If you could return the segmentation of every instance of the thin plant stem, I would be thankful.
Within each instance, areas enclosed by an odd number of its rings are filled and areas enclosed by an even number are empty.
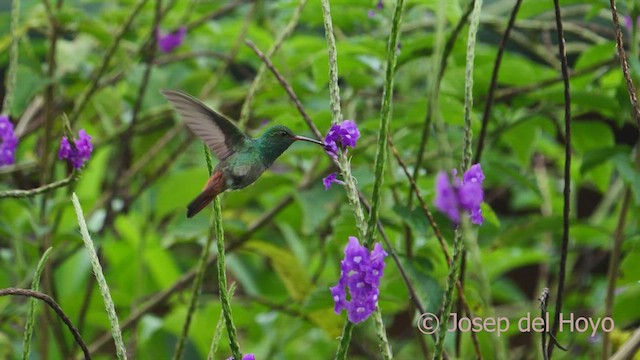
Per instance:
[[[222,221],[222,213],[220,201],[220,197],[216,196],[213,201],[214,212],[213,216],[215,224],[215,233],[217,240],[217,246],[218,256],[217,261],[219,294],[228,335],[231,351],[234,359],[239,360],[243,358],[239,348],[237,337],[236,328],[233,319],[230,303],[230,296],[227,284],[225,256],[224,231]],[[209,149],[205,144],[204,149],[208,170],[211,175],[213,168],[211,154]]]
[[[471,128],[473,101],[473,69],[474,63],[476,38],[479,22],[482,4],[482,0],[475,0],[471,16],[468,35],[465,76],[464,128],[464,145],[461,166],[462,173],[470,167],[472,152],[472,132]],[[445,294],[443,298],[442,310],[440,316],[441,322],[438,332],[438,337],[435,348],[433,359],[440,359],[443,351],[448,319],[452,308],[454,287],[459,280],[461,261],[464,253],[463,228],[457,228],[455,232],[453,251],[453,259],[448,276]]]
[[[517,0],[513,8],[505,30],[501,38],[493,68],[491,78],[488,94],[485,103],[481,124],[481,128],[478,140],[474,163],[480,162],[487,130],[489,119],[494,101],[494,95],[497,85],[497,80],[502,58],[505,50],[507,41],[509,37],[510,32],[513,27],[522,2],[522,0]],[[466,251],[462,256],[461,265],[460,280],[463,289],[466,270]],[[490,302],[485,301],[485,306],[490,307]],[[484,273],[481,268],[481,277],[485,278]],[[456,345],[457,352],[459,350],[459,341]],[[475,246],[477,249],[477,240],[471,240],[471,242],[476,242]],[[486,291],[491,290],[487,286]],[[498,350],[502,350],[502,347],[498,347]]]
[[[564,86],[564,98],[565,112],[564,116],[565,132],[565,154],[563,204],[563,231],[561,249],[560,267],[558,277],[554,318],[550,334],[551,339],[555,339],[559,325],[559,320],[562,309],[568,251],[570,226],[569,222],[570,212],[571,159],[571,103],[569,74],[567,62],[564,35],[562,24],[561,8],[558,0],[554,0],[555,16],[557,30],[558,48],[561,64],[561,68]],[[550,340],[546,349],[548,357],[551,358],[556,342],[555,340]]]
[[[335,358],[337,360],[342,360],[347,358],[347,354],[352,335],[354,324],[347,320],[346,319],[343,328]]]
[[[251,21],[255,14],[257,6],[257,2],[254,2],[245,16],[241,30],[235,41],[233,46],[228,55],[224,55],[225,60],[217,70],[214,76],[202,86],[199,95],[200,98],[204,98],[208,94],[214,89],[223,77],[227,74],[227,70],[232,62],[235,60],[241,48],[242,43],[245,38],[250,26]]]
[[[186,25],[188,31],[203,25],[212,20],[216,19],[229,13],[234,10],[241,5],[250,1],[246,0],[236,0],[210,12],[191,22]],[[167,6],[165,13],[170,9],[169,5],[173,6],[173,5],[177,0]]]
[[[36,188],[28,190],[8,190],[0,192],[0,198],[20,198],[33,197],[37,195],[51,191],[58,188],[63,187],[71,183],[76,180],[78,174],[74,171],[66,178],[43,186]]]
[[[29,358],[31,347],[31,342],[33,331],[33,326],[35,319],[35,311],[36,299],[34,298],[30,300],[29,308],[25,328],[23,340],[23,353],[22,360],[28,360]],[[44,253],[41,258],[37,266],[32,282],[31,290],[35,291],[39,291],[39,286],[40,278],[46,262],[51,252],[52,248],[53,247],[49,247]]]
[[[409,181],[412,189],[420,204],[422,210],[429,222],[440,244],[443,254],[448,265],[450,268],[452,265],[452,261],[447,249],[445,242],[440,230],[421,193],[416,183],[393,143],[392,138],[388,138],[390,148],[396,159]],[[468,315],[471,316],[471,312],[465,297],[461,279],[456,285],[461,306]],[[477,333],[472,331],[470,333],[476,354],[476,359],[482,359],[479,342],[477,337]],[[422,313],[427,312],[419,307]]]
[[[444,73],[443,68],[446,64],[446,58],[443,52],[442,45],[446,23],[445,14],[445,0],[439,0],[435,9],[436,26],[435,27],[435,42],[432,57],[430,74],[438,74],[438,77],[429,76],[429,84],[427,100],[427,107],[419,146],[417,151],[416,162],[413,173],[413,178],[418,178],[428,140],[429,140],[433,118],[437,112],[439,100],[439,91],[441,80],[440,75]],[[408,207],[411,208],[413,203],[413,192],[409,191],[408,200]],[[458,23],[460,30],[463,23],[468,18],[463,16]],[[457,38],[458,33],[454,31],[449,39]],[[410,229],[407,227],[409,235]]]
[[[613,313],[614,300],[615,296],[615,288],[619,272],[622,245],[624,241],[624,234],[626,219],[631,203],[631,190],[626,186],[616,228],[613,235],[613,246],[611,251],[607,276],[608,282],[606,292],[604,317],[611,317]],[[611,356],[610,334],[606,331],[603,335],[603,347],[602,358],[607,359]],[[635,162],[636,168],[640,167],[640,146],[636,146],[635,153]]]
[[[433,358],[435,360],[441,359],[444,351],[444,341],[446,333],[448,319],[450,314],[453,302],[453,291],[454,285],[459,277],[461,256],[462,252],[464,249],[464,243],[461,238],[461,233],[460,229],[456,229],[454,239],[454,243],[452,264],[449,270],[443,301],[442,308],[440,312],[440,323],[438,329],[438,334],[435,346]]]
[[[253,81],[243,104],[238,124],[240,128],[245,128],[248,123],[251,105],[258,89],[261,85],[267,69],[266,64],[262,63],[256,76]],[[278,36],[273,44],[267,53],[266,57],[271,58],[278,51],[285,39],[289,37],[297,25],[301,14],[308,0],[300,0],[299,5],[294,10],[290,20],[283,30]]]
[[[242,359],[242,355],[239,348],[236,332],[236,328],[233,320],[231,308],[229,300],[229,293],[227,287],[227,282],[225,270],[225,257],[224,234],[222,226],[222,211],[219,197],[215,197],[213,201],[214,203],[214,216],[216,219],[216,231],[218,254],[218,277],[220,297],[228,335],[229,337],[229,343],[234,359]]]
[[[4,289],[0,289],[0,297],[7,296],[21,296],[33,298],[43,301],[52,309],[53,309],[58,316],[69,329],[75,340],[82,350],[86,360],[90,360],[91,356],[83,339],[69,318],[64,312],[60,306],[55,300],[48,295],[40,292],[26,289],[10,288],[6,288]]]
[[[281,74],[275,67],[268,57],[264,55],[256,45],[250,40],[246,40],[245,42],[256,54],[273,74],[294,103],[299,112],[309,127],[317,138],[321,140],[322,135],[318,128],[315,125],[310,117],[303,108],[302,104],[291,86]]]
[[[130,146],[130,142],[129,138],[138,120],[144,98],[148,85],[153,67],[156,54],[157,40],[154,34],[158,28],[161,21],[162,11],[162,0],[156,0],[154,15],[149,34],[149,46],[147,49],[145,69],[138,89],[138,93],[132,111],[131,121],[125,130],[123,136],[125,145],[128,149]]]
[[[501,38],[493,68],[487,98],[485,101],[485,105],[482,119],[482,123],[475,155],[474,163],[480,163],[482,153],[484,146],[484,141],[486,136],[486,132],[493,103],[494,95],[497,85],[497,79],[503,55],[506,48],[506,44],[509,38],[510,32],[513,27],[522,2],[522,0],[517,0],[513,8],[505,30]]]
[[[637,97],[635,88],[629,72],[629,67],[627,57],[624,49],[624,45],[616,8],[615,0],[610,0],[610,5],[615,34],[616,34],[616,45],[619,57],[630,100],[633,106],[636,124],[640,133],[640,108]],[[557,19],[560,16],[559,7],[558,4],[556,11]],[[562,31],[561,22],[558,26],[558,31]],[[564,41],[562,44],[562,48],[564,48]],[[554,1],[554,3],[558,1]],[[557,24],[558,20],[556,20]]]
[[[209,256],[210,248],[215,234],[214,227],[215,219],[212,214],[210,231],[204,246],[203,247],[198,262],[195,278],[193,282],[190,301],[184,325],[173,356],[173,360],[177,360],[181,359],[184,351],[184,347],[188,336],[190,324],[198,303],[201,292],[202,285],[207,266],[207,260]],[[211,175],[213,171],[213,167],[210,158],[207,158],[207,164],[209,175]]]
[[[540,212],[543,217],[550,217],[553,213],[553,209],[551,197],[550,179],[545,166],[545,160],[544,156],[535,156],[533,162],[533,169],[536,180],[538,190],[542,198],[542,202]],[[538,281],[537,287],[543,295],[538,299],[541,304],[541,311],[546,312],[546,299],[549,294],[549,289],[545,286],[549,277],[550,267],[550,263],[544,262],[539,265],[538,270]],[[553,234],[550,232],[544,232],[540,235],[542,252],[551,253],[553,246]],[[546,335],[543,331],[541,335],[542,348],[542,352],[536,351],[535,358],[546,358],[546,353],[545,349],[546,343]],[[542,310],[543,300],[545,308]]]
[[[484,316],[491,318],[496,318],[494,310],[492,306],[491,286],[487,275],[482,265],[481,254],[476,235],[467,229],[464,233],[466,240],[466,247],[471,257],[474,273],[478,280],[480,292],[480,296],[485,308]],[[497,359],[505,359],[506,357],[504,346],[497,334],[493,333],[491,336],[491,340],[493,344],[494,353]],[[462,265],[460,277],[462,277]],[[468,308],[465,310],[468,312]]]
[[[332,112],[332,123],[336,124],[342,121],[342,113],[340,103],[340,94],[338,82],[337,50],[333,30],[329,0],[322,0],[321,4],[328,50],[329,64],[329,78],[330,100]],[[349,160],[345,151],[339,151],[338,158],[338,162],[344,181],[348,200],[356,218],[357,228],[361,239],[366,239],[367,229],[367,225],[360,201],[359,194],[351,169]],[[349,345],[354,324],[346,320],[336,353],[336,359],[346,359]],[[382,353],[385,358],[390,359],[391,353],[390,346],[386,337],[384,326],[381,321],[376,323],[376,333],[381,341],[380,346],[384,349]],[[379,306],[374,312],[380,312]],[[374,316],[382,317],[380,314],[374,314]]]
[[[625,343],[620,346],[618,350],[609,360],[627,360],[632,358],[640,349],[640,327],[635,330],[631,336]]]
[[[87,250],[91,263],[105,306],[111,326],[112,335],[114,340],[118,359],[123,360],[127,359],[126,350],[122,337],[121,330],[119,326],[114,304],[109,291],[100,263],[87,227],[81,206],[75,192],[72,195],[72,201],[77,217],[83,241]]]
[[[387,58],[385,80],[380,118],[378,137],[378,143],[374,165],[375,171],[375,178],[372,196],[372,206],[369,215],[368,226],[368,230],[366,234],[365,246],[370,247],[373,245],[376,228],[376,224],[379,216],[379,212],[381,192],[384,176],[384,170],[387,159],[387,139],[389,131],[389,120],[391,115],[392,99],[394,83],[394,73],[398,54],[397,49],[400,33],[400,27],[404,5],[404,0],[397,0],[392,22],[392,26],[387,48]]]
[[[540,298],[539,296],[540,306],[540,316],[542,319],[546,319],[547,307],[547,303],[549,295],[549,289],[545,287],[542,291]],[[549,359],[548,355],[546,351],[546,331],[541,331],[541,349],[544,360],[548,360]],[[547,324],[545,324],[546,329]]]
[[[474,6],[471,17],[468,36],[466,61],[465,78],[464,126],[464,141],[463,154],[461,168],[462,172],[466,171],[471,166],[472,148],[472,128],[471,130],[473,103],[473,76],[475,52],[476,37],[478,29],[482,0],[476,0]]]
[[[42,185],[46,184],[49,180],[53,172],[53,164],[49,164],[50,154],[50,144],[53,130],[54,110],[54,93],[56,85],[55,74],[57,65],[56,60],[57,39],[59,32],[59,24],[57,19],[48,0],[45,0],[44,2],[49,24],[49,31],[48,35],[49,41],[49,46],[46,59],[47,65],[47,84],[44,95],[45,100],[44,107],[45,126],[44,139],[41,150],[41,166],[40,179]],[[41,204],[44,208],[46,205],[47,197],[43,197]]]
[[[556,78],[552,78],[531,84],[516,87],[512,87],[496,90],[495,100],[506,100],[517,95],[542,89],[556,84],[563,81],[562,76]],[[591,74],[595,71],[606,71],[613,65],[615,65],[616,61],[615,57],[610,58],[612,59],[605,60],[583,68],[576,70],[570,72],[570,78],[574,78]]]
[[[20,10],[21,0],[12,0],[11,25],[11,38],[10,59],[8,71],[8,75],[6,81],[6,90],[1,113],[11,114],[11,109],[17,76],[17,72],[19,51],[18,42],[19,44],[18,27]]]
[[[337,52],[331,17],[329,0],[323,0],[321,1],[325,31],[325,36],[327,41],[329,64],[329,85],[330,101],[332,112],[332,124],[336,124],[342,122],[342,114],[340,100],[340,90],[338,84],[338,75]],[[348,200],[353,211],[356,221],[360,240],[365,238],[367,231],[367,225],[360,201],[358,191],[355,180],[352,174],[349,159],[344,151],[339,151],[338,158],[338,165],[344,180]]]
[[[323,21],[328,50],[329,66],[329,86],[330,100],[332,115],[332,123],[335,124],[342,121],[342,116],[340,100],[340,92],[338,84],[337,50],[333,27],[332,23],[330,5],[329,0],[321,0],[322,11],[323,15]]]
[[[210,349],[206,360],[214,360],[214,356],[217,351],[220,340],[222,336],[222,332],[224,327],[224,314],[222,310],[221,311],[219,317],[210,346]],[[235,282],[231,284],[229,291],[229,296],[230,300],[233,296],[236,288],[236,284]]]
[[[417,180],[420,174],[425,149],[430,136],[432,120],[437,112],[438,101],[440,85],[445,72],[448,58],[452,51],[456,41],[473,9],[475,0],[471,0],[465,12],[461,17],[456,26],[448,38],[438,65],[433,64],[434,70],[437,69],[437,78],[432,82],[430,92],[427,101],[428,106],[420,142],[417,152],[416,161],[413,172],[413,178]],[[439,0],[438,7],[438,12],[437,19],[444,22],[444,11],[440,8],[446,0]],[[438,27],[438,23],[436,23],[436,47],[434,50],[434,56],[437,56],[438,47],[438,37],[442,36]],[[408,197],[408,206],[411,207],[413,196],[410,190]]]
[[[374,322],[379,343],[379,350],[382,355],[383,359],[393,359],[393,354],[386,335],[385,326],[382,317],[381,310],[380,312],[378,307],[373,313],[372,316]]]
[[[113,176],[105,178],[105,183],[113,178],[113,183],[118,184],[118,179],[122,178],[126,168],[130,166],[133,158],[132,149],[134,130],[138,122],[142,108],[143,101],[147,90],[154,64],[154,60],[156,55],[157,41],[155,34],[161,21],[162,11],[162,0],[155,0],[154,13],[153,19],[148,34],[148,39],[144,44],[148,46],[142,48],[142,56],[145,63],[142,78],[138,86],[137,95],[132,110],[130,123],[126,127],[119,140],[123,146],[118,147],[114,155],[115,161],[117,165]],[[115,189],[107,200],[107,204],[111,202],[114,196],[118,195],[122,196],[122,190],[127,188],[123,187],[104,185],[105,188],[114,187]],[[112,207],[108,207],[106,218],[110,219],[114,217]],[[128,208],[129,202],[125,203],[125,209]]]
[[[147,0],[138,0],[131,11],[114,37],[112,42],[107,50],[102,62],[98,68],[98,70],[93,74],[89,85],[85,91],[81,94],[79,99],[76,103],[69,117],[70,119],[70,123],[73,124],[77,121],[80,115],[99,86],[100,81],[106,72],[111,59],[115,54],[116,50],[124,36],[131,26],[135,18],[146,4]]]
[[[619,271],[620,260],[622,244],[624,239],[624,232],[627,213],[629,209],[631,197],[631,192],[629,188],[626,188],[616,228],[613,237],[613,246],[611,251],[607,276],[608,280],[605,302],[605,308],[604,317],[611,317],[613,312],[613,305],[615,294],[615,288]],[[611,350],[610,338],[608,332],[604,332],[603,336],[602,359],[609,359]]]

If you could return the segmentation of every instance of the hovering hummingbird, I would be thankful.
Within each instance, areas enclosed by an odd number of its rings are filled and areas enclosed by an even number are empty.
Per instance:
[[[192,218],[212,201],[214,197],[228,189],[234,190],[244,188],[256,181],[263,172],[294,142],[298,140],[306,141],[321,145],[325,145],[320,141],[296,135],[288,128],[281,125],[274,126],[266,130],[259,138],[253,139],[245,134],[229,120],[222,115],[212,110],[195,98],[185,92],[174,90],[165,89],[160,91],[185,121],[188,127],[208,146],[219,161],[214,169],[203,190],[187,207],[187,217]]]

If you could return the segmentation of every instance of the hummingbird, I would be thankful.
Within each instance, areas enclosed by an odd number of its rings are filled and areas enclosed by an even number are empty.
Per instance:
[[[324,146],[323,142],[294,134],[288,127],[277,125],[269,128],[259,137],[254,139],[244,133],[226,117],[214,111],[192,96],[180,90],[165,89],[160,91],[188,126],[211,150],[214,155],[219,161],[205,185],[202,191],[187,207],[187,217],[191,218],[203,209],[219,194],[227,190],[235,190],[244,188],[255,182],[265,170],[269,168],[278,157],[296,141],[306,141]]]

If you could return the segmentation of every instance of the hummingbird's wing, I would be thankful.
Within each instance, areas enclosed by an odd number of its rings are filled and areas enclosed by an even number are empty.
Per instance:
[[[222,115],[212,110],[192,96],[184,92],[177,90],[164,89],[160,91],[185,121],[187,125],[202,141],[206,143],[218,159],[222,161],[235,152],[237,146],[243,143],[248,137],[229,120]]]

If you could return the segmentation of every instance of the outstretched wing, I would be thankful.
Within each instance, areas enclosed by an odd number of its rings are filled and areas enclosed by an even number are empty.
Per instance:
[[[160,91],[185,121],[187,125],[202,141],[206,143],[218,159],[222,161],[235,152],[236,146],[243,143],[248,137],[229,120],[222,115],[212,110],[195,98],[184,92],[177,90],[164,89]]]

